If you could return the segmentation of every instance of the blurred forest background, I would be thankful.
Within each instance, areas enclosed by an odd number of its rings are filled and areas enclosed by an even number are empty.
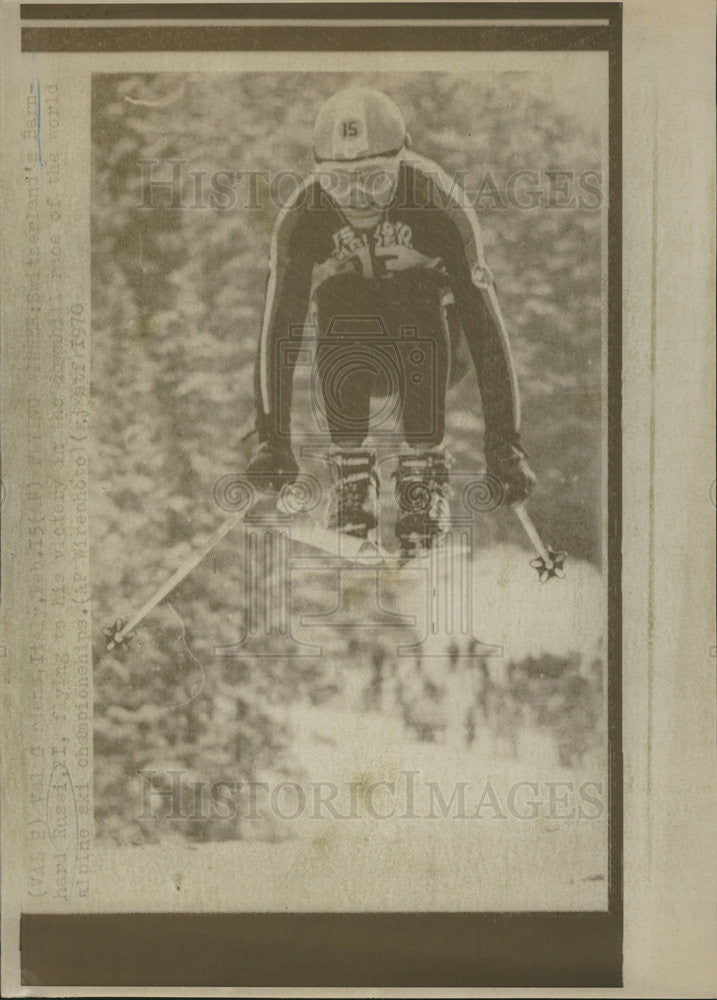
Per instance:
[[[235,183],[235,206],[171,208],[168,197],[155,195],[156,208],[142,208],[142,161],[159,161],[152,179],[170,177],[169,159],[183,160],[184,204],[197,200],[191,172],[309,171],[312,122],[322,99],[351,82],[383,88],[402,108],[416,148],[450,172],[467,171],[467,188],[478,189],[489,171],[499,190],[516,170],[601,170],[599,128],[552,97],[552,84],[538,73],[502,73],[468,78],[437,73],[389,74],[94,75],[92,191],[93,578],[96,626],[135,609],[217,526],[223,515],[211,497],[219,477],[243,469],[251,443],[240,440],[253,424],[252,372],[262,310],[270,237],[277,210],[265,188],[250,208],[247,188]],[[95,648],[95,790],[98,831],[122,842],[139,843],[167,833],[161,824],[138,824],[139,769],[183,768],[196,780],[297,774],[302,768],[292,735],[292,712],[304,705],[395,718],[407,739],[440,744],[452,724],[460,727],[462,743],[519,754],[521,732],[547,733],[560,767],[573,767],[602,742],[604,674],[598,636],[556,640],[534,635],[500,665],[467,666],[461,676],[463,707],[450,716],[450,681],[420,662],[396,664],[388,632],[337,633],[332,654],[291,661],[268,641],[265,660],[213,658],[214,644],[237,642],[243,609],[240,569],[231,535],[141,627],[133,649],[120,657]],[[573,571],[601,604],[599,568],[602,543],[601,212],[594,208],[501,208],[487,195],[478,214],[511,336],[521,388],[524,442],[540,484],[530,508],[546,539],[570,554]],[[449,396],[447,439],[457,470],[479,468],[483,429],[475,379],[472,372]],[[482,553],[530,552],[512,514],[483,515],[479,528]],[[199,840],[247,836],[240,822],[184,823],[180,834]],[[317,576],[304,591],[309,606],[321,607],[329,586]],[[297,390],[295,427],[307,426]],[[269,820],[258,836],[276,837]]]

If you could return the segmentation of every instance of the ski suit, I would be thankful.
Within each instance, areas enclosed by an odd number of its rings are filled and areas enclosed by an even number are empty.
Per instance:
[[[396,391],[401,401],[404,436],[410,444],[436,446],[444,439],[446,389],[466,370],[458,371],[462,339],[475,365],[485,421],[485,450],[519,445],[519,397],[511,354],[491,274],[486,265],[477,217],[463,193],[435,163],[408,150],[402,157],[395,196],[378,224],[369,229],[353,228],[317,180],[310,176],[290,206],[281,211],[273,233],[265,306],[255,368],[256,426],[260,441],[289,442],[293,376],[311,303],[316,342],[316,360],[328,429],[333,444],[361,443],[368,432],[370,397]]]

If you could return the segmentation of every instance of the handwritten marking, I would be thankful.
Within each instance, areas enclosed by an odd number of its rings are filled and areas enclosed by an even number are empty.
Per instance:
[[[50,817],[50,798],[53,786],[54,777],[57,770],[61,770],[66,777],[74,811],[74,856],[72,868],[72,875],[69,885],[69,889],[64,897],[65,901],[70,901],[75,883],[77,873],[79,849],[79,815],[73,783],[69,770],[63,762],[56,761],[52,768],[48,783],[46,803],[46,822],[50,841],[58,854],[68,854],[71,845],[64,846],[62,843],[58,844],[54,837],[53,826]]]

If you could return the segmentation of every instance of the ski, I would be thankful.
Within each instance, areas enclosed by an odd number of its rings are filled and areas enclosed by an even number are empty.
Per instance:
[[[378,542],[368,539],[364,539],[322,526],[309,515],[304,514],[294,517],[288,530],[291,540],[317,549],[334,558],[367,565],[377,565],[392,559],[392,554],[382,548]]]
[[[228,534],[240,525],[263,511],[273,514],[277,509],[277,500],[260,499],[245,510],[229,517],[213,532],[206,542],[187,558],[157,591],[153,593],[138,610],[127,619],[119,618],[102,629],[108,651],[129,647],[136,628],[216,547]],[[280,523],[272,522],[269,526],[276,531],[286,531],[292,540],[317,549],[329,556],[363,565],[379,565],[391,556],[376,543],[323,527],[308,514],[287,517],[285,527]]]

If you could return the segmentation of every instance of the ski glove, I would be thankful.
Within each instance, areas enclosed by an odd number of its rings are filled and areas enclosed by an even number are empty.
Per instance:
[[[486,452],[486,458],[488,473],[496,477],[500,482],[504,491],[503,502],[510,506],[526,500],[536,486],[537,481],[535,475],[527,462],[524,452],[519,448],[513,445],[502,444]]]
[[[262,492],[274,493],[280,491],[283,486],[294,483],[298,475],[299,469],[291,448],[288,443],[267,440],[260,443],[255,450],[246,468],[246,476],[253,485]]]

